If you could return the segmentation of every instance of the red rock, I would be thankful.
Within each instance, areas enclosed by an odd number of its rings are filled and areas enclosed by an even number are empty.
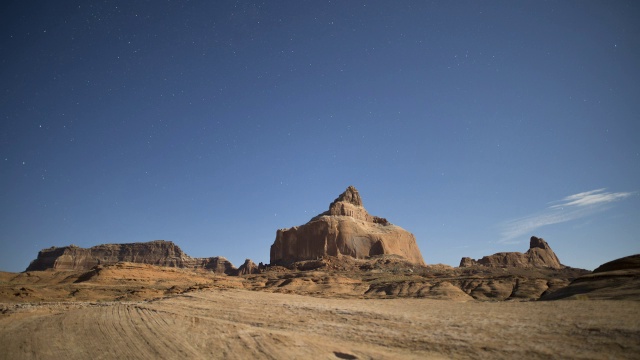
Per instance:
[[[258,265],[255,264],[252,260],[248,259],[246,259],[244,263],[238,268],[238,275],[240,275],[255,274],[260,272]]]
[[[555,254],[548,244],[544,239],[533,236],[530,239],[530,248],[526,253],[514,252],[501,252],[489,256],[485,256],[477,261],[467,257],[461,258],[460,267],[467,267],[477,265],[492,267],[543,267],[556,269],[560,269],[564,268]]]
[[[349,186],[341,195],[330,204],[329,210],[311,219],[307,224],[277,231],[275,241],[271,247],[270,261],[273,265],[298,261],[311,260],[326,256],[350,256],[356,258],[365,258],[376,255],[393,254],[402,256],[412,263],[420,265],[425,264],[415,239],[412,234],[398,226],[393,225],[385,219],[370,215],[362,205],[362,200],[358,192],[353,186]]]
[[[184,253],[177,245],[170,241],[157,240],[148,242],[121,244],[104,244],[88,248],[81,248],[74,245],[63,247],[53,247],[41,250],[35,260],[31,262],[26,271],[38,271],[50,269],[61,270],[88,270],[98,265],[109,265],[121,262],[141,263],[162,266],[184,268],[202,268],[211,270],[218,273],[234,274],[237,270],[225,257],[193,258]]]

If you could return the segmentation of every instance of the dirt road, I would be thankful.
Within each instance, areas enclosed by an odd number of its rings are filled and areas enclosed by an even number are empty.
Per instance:
[[[5,313],[0,318],[0,359],[122,359],[143,358],[166,359],[184,358],[267,359],[321,359],[528,358],[640,358],[640,302],[622,301],[496,302],[462,302],[416,299],[365,300],[361,299],[331,299],[254,291],[216,289],[193,292],[152,302],[102,303],[4,304]]]

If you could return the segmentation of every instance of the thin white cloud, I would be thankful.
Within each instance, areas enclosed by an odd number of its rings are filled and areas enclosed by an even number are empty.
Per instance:
[[[500,225],[502,238],[499,242],[504,243],[518,242],[521,240],[513,241],[523,236],[531,234],[534,230],[544,226],[571,221],[607,209],[609,204],[626,198],[634,194],[634,192],[619,192],[617,193],[605,192],[606,189],[602,188],[568,196],[559,201],[551,202],[556,204],[548,207],[542,211],[525,217],[509,220]]]
[[[576,206],[580,207],[583,206],[590,206],[606,204],[620,200],[630,196],[634,193],[630,192],[622,192],[616,193],[604,192],[605,188],[581,193],[568,196],[563,199],[560,204],[554,205],[549,208],[556,208],[554,209]]]

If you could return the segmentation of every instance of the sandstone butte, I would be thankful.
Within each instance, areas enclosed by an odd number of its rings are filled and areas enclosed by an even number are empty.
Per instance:
[[[190,257],[171,241],[157,240],[143,243],[115,244],[104,244],[88,248],[83,248],[73,245],[62,247],[53,247],[41,250],[36,259],[31,262],[26,271],[38,271],[50,269],[61,270],[89,270],[98,265],[111,265],[120,262],[128,262],[180,268],[200,268],[230,275],[235,275],[238,271],[225,257],[195,258]],[[247,262],[242,272],[253,271],[253,268],[246,270]]]
[[[270,264],[286,264],[298,261],[313,260],[325,256],[348,256],[361,259],[373,256],[390,254],[402,256],[408,261],[417,265],[425,265],[424,261],[415,239],[414,235],[398,226],[392,224],[383,218],[370,215],[364,207],[359,193],[354,186],[350,186],[330,204],[329,210],[314,217],[306,224],[286,229],[277,229],[276,238],[270,249]]]
[[[487,256],[477,260],[472,259],[468,257],[463,257],[460,263],[460,267],[467,267],[479,265],[490,267],[520,267],[524,268],[533,267],[559,269],[566,267],[560,263],[556,255],[544,239],[533,236],[530,239],[530,248],[526,253],[514,252],[502,252]]]

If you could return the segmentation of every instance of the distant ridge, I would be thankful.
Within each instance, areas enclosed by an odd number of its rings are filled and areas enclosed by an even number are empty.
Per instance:
[[[230,275],[235,275],[239,271],[225,257],[193,258],[184,253],[177,245],[170,241],[160,240],[155,241],[123,244],[103,244],[88,248],[83,248],[73,245],[62,247],[53,247],[41,250],[36,259],[31,262],[26,271],[40,271],[49,269],[62,270],[88,270],[98,265],[109,265],[121,262],[127,262],[148,264],[162,266],[184,268],[200,268]]]
[[[560,262],[556,255],[548,244],[544,239],[533,236],[530,239],[530,248],[526,253],[514,252],[502,252],[487,256],[477,260],[467,257],[463,257],[460,263],[460,267],[468,267],[477,265],[491,267],[536,267],[557,269],[561,269],[565,267]]]

